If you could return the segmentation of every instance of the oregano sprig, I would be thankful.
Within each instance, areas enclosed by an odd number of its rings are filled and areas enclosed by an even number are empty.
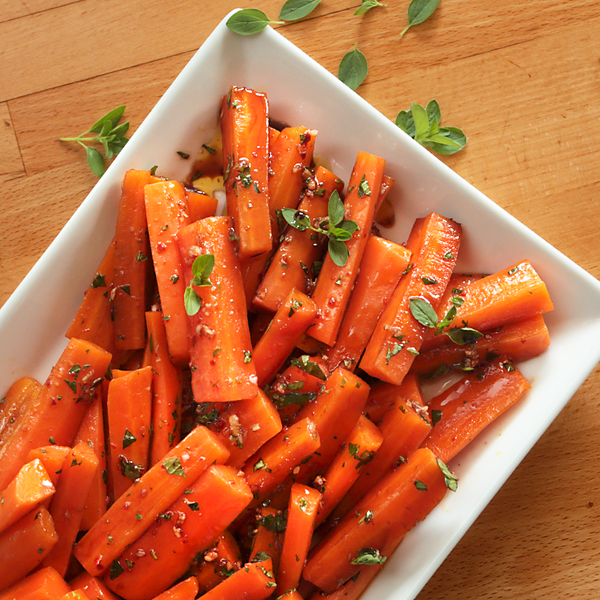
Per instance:
[[[290,226],[300,231],[310,230],[316,233],[325,235],[328,239],[328,251],[334,263],[338,266],[345,266],[349,253],[345,243],[351,239],[352,235],[358,228],[357,222],[344,219],[344,206],[338,193],[335,189],[328,200],[328,218],[320,221],[317,228],[313,226],[307,214],[292,208],[284,208],[281,212],[284,219]]]
[[[321,0],[287,0],[281,9],[279,16],[283,21],[293,21],[298,20],[307,16],[317,7]]]
[[[127,134],[129,127],[129,122],[118,124],[124,113],[126,106],[122,105],[110,111],[102,117],[88,130],[74,138],[60,138],[60,141],[69,142],[77,142],[86,149],[87,159],[89,165],[92,171],[97,177],[101,177],[106,170],[105,159],[100,152],[95,147],[87,145],[87,142],[97,143],[102,144],[106,159],[110,159],[114,156],[118,155],[128,141]],[[86,136],[90,133],[94,133],[94,136]]]
[[[283,21],[272,21],[263,11],[256,9],[242,9],[231,16],[226,23],[227,27],[232,31],[240,35],[252,35],[260,32],[266,28],[270,24],[283,24]]]
[[[412,0],[408,8],[408,24],[400,34],[401,38],[407,30],[414,25],[420,24],[430,17],[438,6],[440,0]]]
[[[341,60],[338,70],[338,78],[349,87],[353,90],[356,90],[366,77],[368,73],[368,67],[365,55],[359,49],[355,43],[354,49],[347,53]]]
[[[209,278],[214,267],[214,255],[210,254],[206,254],[197,257],[192,264],[192,270],[193,278],[189,285],[186,289],[184,295],[184,302],[186,313],[191,316],[195,315],[200,309],[202,305],[202,301],[192,286],[207,287],[213,286]]]
[[[373,8],[378,7],[384,7],[387,5],[382,3],[377,0],[361,0],[361,5],[356,11],[353,15],[361,15],[366,13]]]
[[[396,118],[395,124],[422,145],[431,149],[440,154],[451,155],[463,149],[467,142],[466,136],[460,129],[453,127],[440,127],[441,119],[441,111],[437,101],[433,98],[424,109],[420,104],[413,103],[408,111],[400,111]]]

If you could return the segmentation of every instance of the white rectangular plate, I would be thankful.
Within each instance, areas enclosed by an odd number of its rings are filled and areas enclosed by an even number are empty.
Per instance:
[[[397,225],[385,235],[403,243],[415,219],[434,210],[463,224],[464,236],[459,267],[467,271],[491,273],[527,257],[547,283],[556,310],[547,317],[552,341],[549,351],[521,366],[533,387],[524,399],[492,425],[450,465],[460,478],[457,494],[448,494],[440,506],[412,531],[364,596],[365,600],[412,600],[599,361],[600,357],[600,283],[463,180],[350,89],[280,35],[269,28],[255,36],[241,37],[227,30],[224,19],[196,53],[56,239],[0,311],[0,390],[6,390],[16,377],[31,375],[43,381],[66,344],[64,334],[114,233],[121,180],[129,168],[148,169],[157,164],[159,174],[183,179],[192,165],[175,154],[181,150],[193,156],[202,144],[208,142],[217,124],[219,101],[231,85],[247,86],[267,93],[273,120],[293,125],[303,125],[318,130],[316,152],[328,158],[334,171],[347,181],[359,149],[386,158],[386,172],[397,180],[390,196],[395,205]]]

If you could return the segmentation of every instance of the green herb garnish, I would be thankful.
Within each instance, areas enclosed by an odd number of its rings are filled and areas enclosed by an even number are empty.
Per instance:
[[[351,561],[351,565],[366,565],[383,564],[388,558],[382,555],[381,555],[379,550],[371,548],[363,548],[359,550],[355,559]]]
[[[364,80],[368,73],[368,67],[366,58],[364,54],[359,51],[356,43],[354,49],[347,53],[341,60],[338,70],[338,78],[349,87],[353,90],[356,90]]]
[[[386,4],[381,3],[376,0],[362,0],[362,4],[356,11],[353,15],[361,15],[366,13],[373,8],[378,7],[385,7]]]
[[[279,18],[285,21],[294,21],[308,16],[317,6],[321,0],[287,0],[280,11]]]
[[[240,35],[252,35],[260,32],[270,24],[282,24],[282,21],[272,21],[264,12],[257,9],[244,9],[237,12],[230,17],[225,25],[232,31]]]
[[[192,267],[193,278],[189,285],[186,289],[184,295],[184,302],[186,313],[191,316],[195,315],[200,309],[202,305],[202,301],[192,286],[204,287],[208,287],[212,286],[212,282],[208,279],[214,267],[214,255],[210,254],[206,254],[197,257],[194,261]]]
[[[414,25],[420,24],[430,17],[437,7],[439,3],[439,0],[412,0],[408,9],[408,24],[400,34],[401,38],[409,28]]]

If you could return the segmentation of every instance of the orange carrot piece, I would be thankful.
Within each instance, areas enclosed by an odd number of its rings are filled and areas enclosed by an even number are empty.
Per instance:
[[[43,506],[30,512],[3,532],[0,536],[0,563],[2,567],[0,571],[0,591],[15,584],[24,577],[44,559],[58,541],[58,536],[55,530],[52,518],[49,513]]]
[[[419,382],[413,373],[408,373],[399,386],[381,382],[376,384],[372,387],[365,407],[364,414],[373,422],[378,425],[381,421],[383,417],[392,407],[398,396],[411,401],[417,405],[424,405],[425,403],[422,396]]]
[[[253,347],[257,345],[258,342],[264,334],[268,328],[273,318],[273,313],[269,312],[260,312],[256,314],[251,326],[250,332],[251,336],[251,342]]]
[[[435,311],[445,290],[455,264],[460,244],[461,230],[460,225],[435,213],[432,213],[421,222],[416,222],[406,247],[412,252],[412,268],[401,281],[380,318],[361,360],[360,367],[374,377],[399,385],[411,366],[415,356],[421,348],[425,327],[418,322],[412,314],[409,301],[416,297],[429,303]]]
[[[83,590],[79,589],[75,589],[65,594],[60,600],[91,600],[87,594]]]
[[[263,555],[267,555],[272,560],[274,572],[278,573],[282,547],[282,536],[281,532],[277,531],[276,523],[281,511],[270,507],[260,507],[256,521],[256,531],[253,538],[251,550],[249,558],[251,562]]]
[[[227,198],[227,212],[233,219],[236,234],[239,240],[239,250],[240,258],[247,259],[269,251],[273,242],[270,225],[268,169],[269,164],[268,103],[266,95],[246,88],[232,87],[221,103],[221,125],[223,140],[224,179]]]
[[[344,205],[346,218],[353,221],[358,225],[358,229],[346,244],[349,254],[348,258],[344,266],[336,266],[328,252],[325,258],[313,296],[319,311],[314,325],[309,331],[310,336],[330,346],[334,345],[343,318],[365,249],[373,220],[375,207],[381,185],[385,160],[364,152],[359,151],[349,183],[349,190]]]
[[[152,413],[152,438],[151,445],[150,466],[156,464],[173,447],[180,442],[181,435],[181,408],[180,404],[181,390],[181,382],[178,369],[172,363],[170,359],[167,344],[168,340],[165,330],[165,323],[162,312],[147,312],[146,316],[149,344],[152,357],[151,363],[153,376],[152,380],[153,390]]]
[[[42,563],[44,567],[52,566],[61,576],[65,576],[80,524],[85,504],[98,464],[98,459],[93,449],[85,442],[81,442],[68,454],[63,464],[61,475],[56,487],[56,493],[52,499],[49,510],[53,520],[55,529],[58,536],[58,541],[51,551],[47,554]]]
[[[426,516],[441,501],[446,491],[445,477],[434,454],[426,449],[419,449],[412,453],[406,463],[375,485],[364,498],[347,516],[312,552],[303,574],[304,578],[329,594],[359,572],[360,568],[355,561],[366,551],[393,550],[411,528]]]
[[[174,363],[186,363],[189,359],[187,316],[183,310],[185,286],[179,250],[176,237],[177,232],[191,222],[188,212],[188,206],[184,189],[180,183],[173,181],[165,181],[146,186],[144,191],[149,237],[153,263],[162,307],[162,312],[165,316],[165,326],[169,352]]]
[[[85,414],[78,432],[73,442],[74,447],[81,442],[88,444],[94,451],[98,460],[98,466],[95,472],[82,516],[80,527],[83,531],[89,530],[105,513],[107,509],[107,488],[104,478],[106,474],[106,452],[104,432],[104,424],[103,403],[100,393],[88,408]]]
[[[177,584],[154,598],[154,600],[194,600],[198,594],[198,582],[196,577],[192,576]]]
[[[75,338],[92,342],[110,352],[114,353],[114,324],[111,317],[112,307],[112,298],[111,293],[113,288],[114,274],[114,264],[115,244],[113,239],[89,286],[84,293],[84,298],[73,320],[65,334],[68,339]]]
[[[46,568],[35,572],[12,586],[3,592],[0,592],[0,600],[57,600],[69,591],[69,587],[62,577],[52,568]]]
[[[215,545],[209,548],[202,553],[202,557],[196,557],[190,567],[190,571],[197,577],[199,592],[203,594],[217,586],[234,572],[240,569],[242,565],[241,553],[238,545],[231,533],[225,531],[216,541]]]
[[[442,461],[448,462],[497,417],[510,407],[530,388],[530,384],[506,357],[498,357],[483,369],[468,375],[430,401],[429,406],[435,426],[423,442],[422,447],[431,449]]]
[[[370,421],[362,414],[341,450],[332,462],[323,478],[322,499],[318,511],[315,526],[320,525],[339,503],[361,474],[369,465],[378,451],[384,439],[381,431]]]
[[[291,489],[291,493],[288,508],[288,517],[284,538],[279,570],[277,577],[277,596],[291,590],[297,588],[304,567],[315,525],[315,521],[322,495],[316,490],[300,484],[294,484]]]
[[[0,450],[0,489],[4,489],[25,462],[30,450],[48,444],[69,445],[75,436],[90,400],[95,396],[95,390],[101,382],[110,362],[111,355],[96,345],[72,338],[53,369],[52,372],[11,438]]]
[[[149,527],[157,516],[162,512],[213,463],[222,464],[228,459],[229,453],[215,434],[200,426],[195,429],[164,457],[163,461],[153,466],[122,496],[117,499],[107,512],[104,518],[97,522],[79,542],[74,552],[76,557],[85,569],[92,575],[101,575],[121,553]],[[114,542],[109,542],[109,535]]]
[[[255,347],[253,353],[258,379],[258,386],[262,387],[273,379],[278,371],[294,348],[299,338],[313,320],[317,312],[317,308],[314,302],[303,293],[293,289],[277,311],[268,329]]]
[[[411,254],[405,247],[370,234],[360,266],[360,270],[345,314],[343,319],[335,346],[331,349],[326,351],[328,367],[332,370],[341,365],[350,371],[354,370],[376,326],[377,322],[394,291],[409,262]]]
[[[208,217],[215,216],[218,205],[218,200],[206,194],[192,191],[186,189],[185,192],[188,204],[188,210],[191,223],[192,222]]]
[[[104,584],[101,580],[84,571],[79,575],[69,582],[71,589],[82,589],[91,599],[106,600],[119,600]]]
[[[104,580],[108,587],[127,600],[148,600],[161,593],[186,572],[191,561],[197,553],[209,547],[252,499],[252,494],[244,480],[234,468],[223,466],[212,466],[191,486],[170,505],[164,514],[114,562]]]
[[[392,177],[386,174],[382,175],[382,182],[380,187],[375,209],[376,216],[375,219],[377,218],[379,210],[386,199],[389,192],[391,188],[395,182],[395,178]]]
[[[144,204],[144,187],[151,182],[150,171],[129,170],[125,175],[122,185],[122,191],[117,220],[115,240],[114,271],[114,302],[113,306],[115,338],[116,348],[120,350],[143,348],[145,343],[145,322],[144,317],[146,298],[146,281],[150,255],[147,233],[146,211]]]
[[[192,280],[192,264],[199,255],[214,255],[214,266],[210,275],[211,286],[192,286],[201,300],[202,306],[196,314],[189,317],[191,348],[192,386],[196,402],[225,402],[248,399],[256,396],[258,390],[256,372],[251,353],[250,337],[239,264],[231,237],[231,221],[230,217],[211,217],[196,222],[177,233],[183,262],[186,285],[190,285]]]
[[[145,367],[113,380],[109,383],[107,406],[107,416],[109,436],[109,455],[108,472],[115,498],[119,497],[128,490],[135,480],[139,479],[148,469],[151,419],[152,389],[152,367]]]
[[[34,379],[29,377],[24,377],[15,381],[10,387],[6,394],[0,401],[0,454],[3,447],[10,439],[19,426],[20,421],[27,413],[41,390],[41,384]]]
[[[245,600],[263,600],[271,596],[276,585],[273,574],[272,564],[271,559],[254,563],[248,563],[230,577],[201,597],[205,600],[238,600],[242,598]]]
[[[62,467],[67,455],[71,452],[71,447],[50,445],[52,446],[45,446],[31,450],[28,455],[27,460],[30,461],[38,459],[44,466],[52,483],[55,488],[62,472]],[[45,503],[49,505],[49,502]]]
[[[358,600],[369,585],[382,569],[384,565],[362,565],[358,574],[352,578],[347,582],[332,592],[328,594],[321,591],[317,591],[311,596],[309,600]],[[392,553],[386,550],[382,554],[387,557]],[[285,600],[293,600],[286,597]]]

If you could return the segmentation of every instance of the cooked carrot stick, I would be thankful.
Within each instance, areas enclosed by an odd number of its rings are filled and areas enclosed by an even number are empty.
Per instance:
[[[115,244],[113,239],[89,286],[84,293],[84,298],[71,324],[64,335],[68,338],[76,338],[92,342],[112,353],[114,352],[114,324],[111,317],[112,307],[112,293],[114,277],[114,264]]]
[[[395,178],[392,177],[386,174],[382,175],[382,182],[380,187],[375,209],[376,218],[378,215],[379,210],[386,199],[389,192],[391,188],[395,182]]]
[[[0,454],[3,446],[7,443],[19,426],[20,421],[29,410],[30,405],[34,402],[41,389],[41,384],[34,379],[29,377],[24,377],[15,381],[10,387],[6,394],[0,401]]]
[[[203,594],[212,589],[241,568],[242,564],[241,552],[237,543],[231,533],[225,531],[216,541],[215,545],[204,551],[201,556],[196,556],[190,567],[190,571],[197,577],[199,593]]]
[[[250,555],[250,562],[255,562],[255,560],[265,555],[271,558],[275,574],[278,573],[281,554],[283,537],[277,526],[277,519],[282,517],[282,512],[269,506],[260,508],[257,514],[256,521],[256,527],[252,543]]]
[[[106,600],[119,600],[104,584],[101,580],[84,571],[68,583],[72,589],[82,589],[91,599]]]
[[[171,321],[164,321],[162,312],[146,312],[146,318],[151,358],[153,395],[152,406],[152,438],[151,445],[150,466],[155,464],[174,446],[179,443],[181,436],[181,401],[181,382],[178,369],[172,363],[170,359],[167,344],[168,340],[165,330],[165,324]]]
[[[397,287],[389,303],[385,309],[369,342],[360,363],[361,368],[374,377],[399,385],[411,366],[415,356],[421,348],[425,327],[411,313],[411,300],[418,299],[429,304],[431,308],[436,309],[445,290],[455,264],[460,243],[461,229],[460,225],[435,213],[432,213],[421,222],[417,220],[406,247],[412,252],[412,267]]]
[[[304,578],[329,594],[359,572],[362,557],[384,561],[381,551],[398,544],[409,530],[422,519],[441,501],[446,491],[446,477],[434,454],[426,449],[419,449],[412,453],[406,463],[376,484],[356,507],[347,516],[312,552],[303,574]]]
[[[188,204],[188,208],[190,220],[192,222],[211,216],[215,216],[218,204],[218,200],[206,194],[191,191],[187,188],[185,191]]]
[[[43,464],[54,487],[56,486],[62,472],[62,468],[64,461],[71,450],[71,447],[50,445],[52,446],[45,446],[31,450],[28,455],[27,460],[32,461],[38,459]],[[50,502],[44,502],[45,507],[48,508]]]
[[[180,183],[173,181],[163,181],[163,182],[147,185],[144,192],[150,244],[163,315],[165,315],[165,326],[169,352],[174,363],[187,363],[189,358],[187,314],[182,310],[184,299],[185,285],[183,277],[180,255],[176,237],[177,232],[191,222],[188,212],[188,206],[184,189]]]
[[[269,559],[254,563],[248,563],[226,580],[203,596],[204,600],[238,600],[243,597],[246,600],[263,600],[271,596],[276,585],[273,574],[271,559]]]
[[[244,480],[234,468],[223,466],[212,466],[191,486],[165,511],[163,515],[116,560],[112,564],[104,580],[108,587],[127,600],[148,600],[161,593],[186,572],[190,563],[196,554],[209,547],[251,500],[253,496]]]
[[[224,177],[227,199],[227,212],[233,219],[236,234],[239,240],[239,248],[240,258],[247,259],[269,251],[272,245],[272,240],[269,211],[269,195],[268,172],[269,159],[268,128],[268,103],[265,95],[246,88],[232,87],[221,103],[221,125],[223,140],[223,153]]]
[[[145,367],[113,380],[109,383],[107,406],[107,416],[109,436],[109,453],[108,472],[115,498],[119,497],[138,479],[148,470],[150,437],[152,394],[152,367]]]
[[[487,332],[473,344],[466,346],[460,346],[449,341],[423,352],[415,359],[411,371],[417,375],[428,377],[435,376],[453,369],[462,370],[471,370],[483,361],[488,361],[500,355],[508,356],[512,360],[518,362],[530,359],[542,353],[550,345],[550,337],[542,315],[538,315],[519,322],[509,324]]]
[[[143,348],[145,343],[145,322],[144,317],[146,297],[146,283],[150,254],[147,233],[146,211],[144,204],[144,187],[151,182],[150,171],[129,170],[125,175],[122,185],[122,191],[117,220],[115,240],[114,271],[114,314],[115,344],[118,350]]]
[[[273,317],[273,313],[269,312],[258,312],[255,316],[251,326],[250,332],[251,336],[251,342],[253,347],[255,346],[268,328],[271,322]]]
[[[88,444],[94,451],[98,460],[98,466],[95,472],[82,516],[80,528],[84,531],[89,530],[105,513],[107,509],[107,488],[104,479],[106,475],[106,450],[104,432],[104,425],[103,402],[100,394],[87,409],[78,432],[73,442],[74,447],[81,442]]]
[[[177,584],[153,599],[155,600],[194,600],[198,594],[198,582],[196,577],[192,576]]]
[[[349,190],[344,205],[346,218],[357,223],[358,229],[346,243],[349,255],[344,266],[336,266],[328,252],[324,261],[313,296],[319,310],[314,326],[309,331],[310,336],[330,346],[334,345],[344,313],[346,309],[368,239],[381,184],[385,162],[382,158],[359,151],[349,183]]]
[[[277,591],[278,595],[297,588],[304,567],[315,525],[315,521],[321,498],[321,494],[316,490],[300,484],[294,484],[291,489],[291,493],[288,508],[288,517],[284,538],[279,570],[277,577]]]
[[[153,466],[122,496],[117,499],[107,512],[104,518],[97,522],[79,542],[75,550],[75,556],[90,574],[101,575],[122,552],[150,526],[156,517],[162,512],[192,483],[213,463],[222,464],[227,460],[229,454],[218,437],[203,426],[195,429],[164,457],[163,461]]]
[[[278,371],[294,348],[300,336],[312,322],[317,312],[317,308],[314,302],[302,292],[292,289],[277,311],[268,329],[255,347],[253,353],[258,379],[258,385],[262,387],[273,379]]]
[[[310,596],[309,600],[358,600],[369,585],[382,569],[384,565],[362,565],[359,572],[344,584],[329,594],[319,591]],[[387,550],[381,553],[387,557],[392,554]],[[286,596],[286,600],[293,600],[287,598]]]
[[[58,536],[55,530],[52,518],[49,513],[43,506],[30,512],[3,532],[0,536],[0,563],[2,567],[0,571],[0,589],[2,590],[14,584],[24,577],[44,559],[58,541]]]
[[[58,600],[91,600],[87,594],[83,590],[79,589],[76,589],[69,592],[63,596]]]
[[[524,260],[493,275],[488,276],[465,287],[463,297],[464,301],[457,309],[456,318],[450,323],[449,328],[461,326],[464,320],[471,328],[484,332],[494,328],[554,310],[553,305],[548,293],[546,286],[528,260]],[[429,334],[423,350],[443,342],[445,336],[436,336]]]
[[[530,384],[506,357],[498,357],[483,369],[468,375],[430,401],[429,406],[435,426],[424,441],[422,447],[431,449],[442,461],[448,462],[496,418],[511,406],[530,388]]]
[[[186,285],[191,286],[199,299],[201,306],[196,314],[189,317],[191,348],[192,387],[196,401],[225,402],[248,399],[256,396],[258,389],[255,367],[252,358],[247,315],[239,266],[233,243],[230,238],[231,222],[230,217],[213,217],[198,221],[179,231],[178,238],[183,262]],[[213,255],[214,266],[209,277],[210,285],[202,287],[193,285],[192,264],[202,255]]]
[[[384,438],[381,431],[370,421],[362,414],[341,450],[332,462],[324,476],[316,479],[322,481],[322,499],[319,506],[315,526],[320,525],[339,503],[361,474],[369,465],[382,443]]]
[[[38,506],[45,500],[54,494],[55,488],[43,464],[38,458],[23,466],[9,485],[0,495],[0,533]]]
[[[52,568],[46,568],[35,572],[6,590],[0,593],[0,600],[57,600],[65,594],[69,592],[69,586],[59,574]]]
[[[110,363],[111,355],[99,347],[88,342],[72,339],[57,362],[39,394],[19,423],[11,438],[0,450],[0,489],[4,489],[25,462],[30,450],[48,444],[69,445],[76,434],[88,404],[95,394]]]
[[[56,487],[56,493],[52,499],[49,509],[58,538],[58,542],[43,560],[42,565],[53,567],[61,576],[65,576],[80,524],[85,504],[98,464],[98,459],[93,449],[85,442],[81,442],[73,448],[64,461],[61,475]]]
[[[399,386],[381,382],[374,385],[371,389],[364,412],[369,419],[376,424],[379,425],[383,417],[392,407],[398,396],[411,401],[417,405],[424,405],[425,403],[422,396],[419,382],[413,373],[408,373]]]
[[[409,262],[411,254],[406,248],[377,236],[370,235],[360,265],[360,269],[340,330],[335,346],[326,352],[328,367],[332,370],[341,365],[349,371],[354,370],[376,326],[378,320],[394,291]]]

